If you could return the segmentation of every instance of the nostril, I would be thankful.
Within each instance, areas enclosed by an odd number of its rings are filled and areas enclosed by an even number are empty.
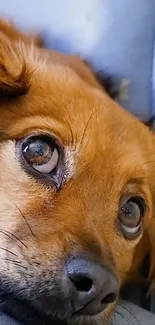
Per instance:
[[[77,291],[82,292],[89,292],[91,289],[93,284],[92,280],[86,277],[84,277],[79,275],[73,276],[73,274],[71,278],[70,276],[70,279],[73,283]]]
[[[105,298],[104,297],[101,301],[101,304],[105,304],[114,302],[116,299],[116,295],[113,293],[108,294]]]

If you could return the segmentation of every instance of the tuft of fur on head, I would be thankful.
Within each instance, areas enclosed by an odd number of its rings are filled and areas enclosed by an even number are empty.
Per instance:
[[[0,98],[8,99],[14,97],[23,95],[27,93],[30,85],[30,72],[25,61],[24,54],[24,48],[30,47],[31,48],[39,48],[43,46],[43,40],[38,36],[27,33],[22,32],[15,26],[13,22],[2,19],[0,21]]]
[[[0,97],[3,98],[7,97],[8,100],[11,97],[22,96],[20,95],[26,94],[28,90],[30,85],[29,83],[30,79],[29,70],[28,70],[23,56],[17,48],[17,44],[12,42],[2,33],[0,33]]]

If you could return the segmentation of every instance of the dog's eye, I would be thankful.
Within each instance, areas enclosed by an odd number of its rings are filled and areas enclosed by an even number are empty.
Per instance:
[[[59,154],[57,149],[53,142],[46,139],[32,138],[23,143],[22,150],[22,152],[23,156],[27,162],[32,168],[41,173],[50,174],[56,167],[58,163],[59,158]]]
[[[144,214],[145,208],[145,204],[143,199],[139,197],[131,197],[124,203],[120,206],[119,215],[119,219],[121,227],[121,229],[124,235],[128,238],[134,239],[137,235],[138,236],[141,230],[141,221]]]

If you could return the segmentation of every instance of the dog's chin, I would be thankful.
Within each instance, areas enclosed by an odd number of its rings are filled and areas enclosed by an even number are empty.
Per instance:
[[[3,293],[3,294],[0,298],[0,303],[1,309],[3,312],[8,314],[15,319],[25,325],[61,325],[104,325],[109,324],[109,321],[106,315],[103,313],[96,315],[91,316],[81,315],[76,314],[72,316],[61,318],[58,316],[59,312],[59,308],[57,308],[57,312],[49,314],[49,312],[46,313],[45,310],[41,310],[41,308],[33,307],[29,301],[21,300],[17,298],[12,295],[8,297],[8,295]],[[55,316],[52,315],[55,314]]]

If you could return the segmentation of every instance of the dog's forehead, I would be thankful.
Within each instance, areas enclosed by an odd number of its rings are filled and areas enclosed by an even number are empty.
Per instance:
[[[87,156],[87,162],[99,159],[99,163],[113,158],[115,163],[116,160],[125,159],[128,161],[138,163],[142,160],[143,151],[146,151],[148,134],[148,130],[139,122],[122,109],[113,101],[109,97],[105,92],[91,84],[87,83],[77,72],[67,65],[62,62],[49,62],[51,63],[36,61],[37,69],[31,74],[30,87],[28,93],[15,101],[5,104],[0,113],[2,116],[0,123],[0,131],[5,132],[16,139],[21,136],[25,136],[25,132],[31,132],[37,129],[42,131],[49,132],[59,137],[64,145],[70,146],[74,143],[77,149],[76,151],[82,159]],[[145,136],[145,144],[143,139]]]

